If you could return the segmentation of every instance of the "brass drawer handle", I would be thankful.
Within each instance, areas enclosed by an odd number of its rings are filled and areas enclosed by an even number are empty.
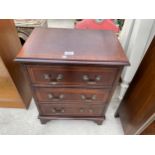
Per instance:
[[[96,76],[95,80],[96,78],[96,81],[100,81],[101,79],[101,77],[100,76]]]
[[[84,112],[84,109],[82,108],[81,107],[79,111],[82,113]]]
[[[65,95],[61,94],[58,96],[54,96],[53,94],[49,93],[48,96],[49,99],[55,100],[59,100],[64,98],[64,96]]]
[[[49,83],[54,85],[58,83],[56,82],[63,80],[63,75],[62,74],[58,74],[56,78],[54,79],[53,79],[51,74],[43,74],[43,76],[45,80],[49,80]]]
[[[93,109],[89,109],[89,113],[93,113]]]
[[[90,102],[94,100],[96,100],[96,95],[93,95],[90,97],[89,98],[84,95],[81,95],[81,99],[87,101],[85,102]]]
[[[51,99],[53,99],[53,95],[52,94],[48,94],[48,98]]]
[[[85,82],[86,80],[88,84],[96,84],[96,82],[101,80],[101,77],[99,75],[95,77],[97,78],[93,79],[89,78],[89,76],[87,75],[83,75],[83,79]]]
[[[65,112],[64,108],[59,109],[55,108],[53,108],[52,111],[54,113],[58,113],[56,114],[60,113],[64,113]]]
[[[83,79],[84,81],[88,81],[89,79],[88,75],[83,75]]]
[[[63,75],[62,74],[58,74],[58,76],[56,78],[57,82],[58,81],[63,79]]]

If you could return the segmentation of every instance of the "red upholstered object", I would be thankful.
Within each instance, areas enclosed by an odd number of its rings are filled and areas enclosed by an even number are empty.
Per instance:
[[[84,20],[83,20],[79,22],[77,22],[77,25],[76,23],[75,28],[80,29],[89,29],[104,30],[111,30],[117,33],[121,30],[118,29],[120,28],[116,26],[112,20],[108,19],[106,19],[101,22],[96,22],[96,20],[92,19],[86,19]]]

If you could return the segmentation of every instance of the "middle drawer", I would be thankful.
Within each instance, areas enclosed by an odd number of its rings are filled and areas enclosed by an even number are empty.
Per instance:
[[[97,102],[103,103],[106,102],[107,99],[109,94],[109,89],[92,89],[74,88],[50,88],[34,87],[37,98],[39,102],[54,102],[61,101],[69,103],[69,101],[76,101],[92,103]]]

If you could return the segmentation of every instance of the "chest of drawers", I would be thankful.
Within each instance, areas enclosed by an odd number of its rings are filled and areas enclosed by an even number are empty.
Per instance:
[[[15,60],[21,63],[24,67],[31,85],[34,97],[39,113],[39,119],[43,124],[50,120],[59,119],[79,119],[92,120],[101,125],[105,117],[105,113],[110,100],[119,79],[123,66],[128,65],[128,61],[115,34],[109,31],[87,30],[83,30],[47,28],[36,28],[32,33],[17,56]]]

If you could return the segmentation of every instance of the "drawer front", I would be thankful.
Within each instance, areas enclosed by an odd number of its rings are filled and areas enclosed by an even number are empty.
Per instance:
[[[117,68],[93,67],[87,67],[83,66],[79,67],[67,66],[48,66],[42,65],[44,66],[34,65],[31,65],[27,66],[31,79],[32,83],[37,84],[56,85],[72,85],[76,86],[84,85],[89,86],[87,85],[93,86],[91,85],[100,86],[110,86],[112,85],[114,80],[117,73]]]
[[[66,102],[79,101],[85,103],[89,103],[87,104],[101,102],[103,103],[106,102],[107,99],[109,94],[110,89],[90,89],[72,88],[35,88],[35,92],[38,100],[40,102],[51,102],[51,103],[60,101],[65,103]]]
[[[47,115],[51,116],[49,115],[58,116],[101,116],[103,112],[104,106],[102,105],[94,105],[84,106],[79,104],[81,103],[77,104],[72,104],[74,105],[68,104],[62,104],[58,103],[56,104],[40,104],[41,114],[42,115]]]

